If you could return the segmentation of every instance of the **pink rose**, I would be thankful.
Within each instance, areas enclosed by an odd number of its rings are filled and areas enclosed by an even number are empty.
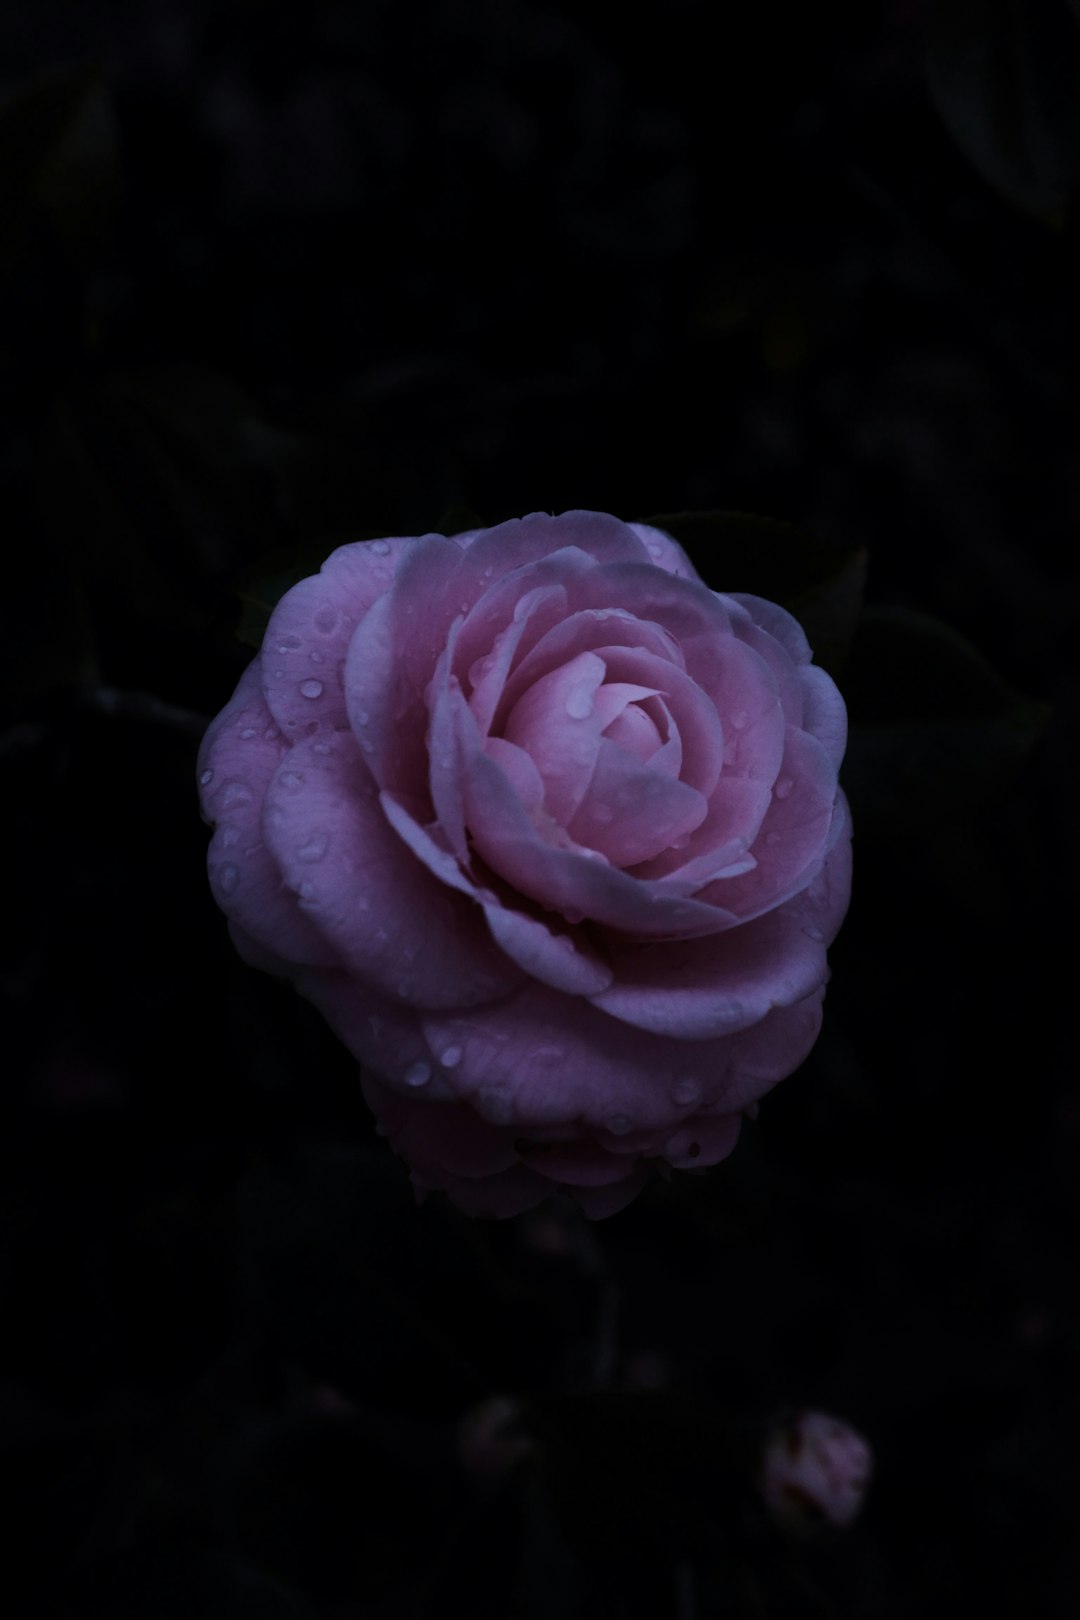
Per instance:
[[[869,1443],[842,1419],[820,1412],[807,1412],[775,1429],[767,1441],[758,1483],[760,1494],[777,1524],[796,1531],[813,1527],[815,1521],[824,1520],[840,1529],[851,1525],[861,1510],[872,1472],[872,1455]]]
[[[442,1188],[468,1213],[510,1216],[563,1188],[596,1217],[628,1204],[658,1162],[681,1168],[711,1166],[733,1150],[743,1111],[806,1058],[820,1028],[827,946],[840,926],[850,890],[850,817],[836,778],[847,734],[844,703],[789,613],[764,600],[711,592],[670,536],[601,513],[530,516],[460,536],[386,539],[343,546],[278,602],[258,655],[203,740],[198,766],[204,816],[216,827],[209,851],[210,882],[244,960],[292,980],[362,1063],[364,1095],[419,1191]]]

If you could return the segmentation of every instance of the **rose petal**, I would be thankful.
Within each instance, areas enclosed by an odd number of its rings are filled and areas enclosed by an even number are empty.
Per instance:
[[[299,895],[301,909],[333,945],[343,966],[360,980],[413,1005],[449,1007],[488,998],[516,982],[516,976],[488,939],[478,911],[413,858],[390,825],[351,736],[341,733],[333,743],[317,736],[297,742],[268,786],[263,821],[265,833],[286,883]]]
[[[595,713],[595,697],[606,675],[604,661],[591,652],[584,652],[529,686],[507,716],[500,735],[530,755],[544,783],[544,805],[549,814],[563,825],[570,819],[586,791],[594,768],[601,730]]]
[[[261,659],[263,685],[273,717],[289,738],[306,733],[317,725],[330,729],[343,729],[348,723],[343,690],[343,672],[347,649],[354,630],[373,603],[388,590],[404,557],[417,542],[411,538],[395,538],[339,546],[325,561],[317,575],[303,579],[284,594],[274,609],[264,636]]]
[[[807,997],[823,982],[826,970],[825,947],[806,932],[797,914],[771,913],[736,929],[700,940],[646,944],[610,945],[614,983],[589,997],[593,1005],[625,1023],[674,1039],[696,1041],[722,1036],[758,1023],[776,1006],[788,1006]]]
[[[581,934],[559,932],[541,920],[494,903],[485,903],[484,910],[494,940],[519,967],[544,984],[573,995],[593,995],[611,984],[613,975],[610,967],[589,947]]]
[[[424,1017],[424,1031],[433,1052],[452,1047],[461,1057],[448,1076],[454,1089],[489,1118],[526,1135],[537,1127],[581,1124],[591,1131],[604,1131],[615,1120],[619,1137],[633,1142],[632,1133],[669,1131],[686,1117],[685,1087],[692,1077],[701,1106],[738,1114],[773,1084],[773,1069],[762,1075],[752,1072],[755,1050],[754,1031],[695,1042],[667,1038],[610,1017],[590,1002],[534,983],[516,991],[496,1007],[482,1007]],[[792,1069],[806,1053],[793,1045]]]
[[[631,523],[627,526],[645,543],[651,563],[677,577],[698,581],[699,577],[683,547],[666,532],[651,526],[639,523]]]
[[[833,681],[824,670],[814,665],[807,665],[799,669],[799,676],[803,691],[803,728],[819,742],[838,769],[845,753],[847,739],[847,713],[845,703]]]
[[[200,797],[205,818],[216,826],[207,854],[209,879],[216,900],[228,918],[256,941],[263,941],[285,961],[317,964],[333,962],[333,950],[299,909],[295,895],[283,890],[279,868],[263,839],[261,816],[264,794],[287,749],[261,693],[259,660],[248,665],[232,699],[205,734],[199,753]]]
[[[708,804],[703,795],[685,783],[654,770],[605,737],[601,739],[588,790],[566,829],[577,843],[596,849],[615,865],[625,868],[647,860],[695,830],[706,817]]]
[[[425,736],[428,720],[424,696],[457,614],[456,599],[448,594],[463,554],[455,543],[439,535],[418,538],[401,560],[392,585],[368,610],[352,637],[346,654],[344,675],[347,716],[378,786],[414,794],[427,792],[427,751],[416,743]]]
[[[752,622],[758,626],[783,647],[792,661],[796,666],[807,664],[811,661],[812,653],[804,631],[793,615],[777,604],[752,594],[744,593],[732,593],[723,597],[724,602],[736,604],[747,612]],[[738,617],[733,614],[733,625],[738,623]]]
[[[738,877],[705,887],[703,895],[747,920],[775,907],[806,886],[820,868],[825,855],[837,797],[836,768],[820,744],[804,732],[789,727],[781,769],[774,788],[773,800],[763,819],[752,850],[758,861],[756,868]]]

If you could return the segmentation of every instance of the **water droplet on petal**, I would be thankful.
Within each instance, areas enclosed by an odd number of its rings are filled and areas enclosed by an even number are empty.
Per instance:
[[[264,738],[267,740],[275,740],[281,735],[279,727],[272,723],[264,732]]]
[[[221,808],[230,808],[249,804],[253,798],[252,792],[245,784],[238,782],[232,782],[226,786],[221,796]]]
[[[774,795],[776,799],[781,800],[786,799],[792,791],[794,784],[792,777],[782,777],[777,780],[774,787]]]
[[[606,1122],[607,1129],[614,1135],[626,1135],[632,1128],[632,1119],[626,1114],[617,1114],[609,1117]]]
[[[323,660],[322,654],[316,651],[311,651],[309,654],[309,661],[314,664],[320,664]]]
[[[594,699],[592,687],[581,685],[572,689],[566,700],[566,713],[570,718],[579,719],[585,719],[593,713]]]
[[[282,637],[277,650],[282,653],[286,653],[301,646],[301,639],[294,635],[288,635]]]
[[[300,883],[299,892],[301,898],[310,901],[318,900],[319,892],[315,884],[306,880]]]
[[[805,936],[816,942],[824,940],[825,936],[824,932],[821,928],[814,924],[806,924],[803,929]]]
[[[293,791],[295,791],[303,785],[304,777],[302,773],[295,770],[287,770],[281,774],[279,779],[282,785]]]
[[[440,1056],[440,1061],[443,1066],[448,1069],[455,1067],[460,1061],[463,1054],[461,1046],[453,1045],[444,1050]]]
[[[212,769],[205,769],[200,775],[199,781],[202,786],[208,786],[213,779],[214,773]]]
[[[735,730],[741,730],[745,728],[748,720],[748,716],[746,710],[739,710],[734,713],[731,718],[731,724]]]
[[[218,879],[219,887],[225,895],[231,895],[236,889],[239,879],[239,868],[231,862],[222,865],[218,872]]]
[[[385,556],[389,554],[390,550],[390,546],[388,541],[384,539],[379,539],[371,542],[371,549],[374,554],[380,556]]]
[[[274,671],[274,676],[275,680],[282,680],[285,676],[285,672],[284,668],[279,668]]]
[[[429,1064],[422,1061],[414,1062],[405,1072],[403,1078],[406,1085],[416,1088],[424,1086],[429,1080],[431,1076],[431,1068]]]
[[[678,1106],[692,1106],[700,1100],[701,1094],[701,1086],[696,1080],[690,1077],[686,1077],[677,1081],[672,1090],[672,1099]]]
[[[325,607],[320,609],[314,614],[313,621],[316,629],[325,635],[332,632],[338,621],[338,613],[333,607]]]
[[[357,724],[362,727],[368,724],[370,717],[368,712],[364,710],[359,710],[356,714],[355,719]]]
[[[257,728],[249,726],[242,729],[240,735],[243,740],[247,740],[256,736],[257,732]]]
[[[232,826],[228,826],[221,829],[220,834],[220,844],[222,849],[230,848],[239,842],[240,834],[240,830],[236,827]]]
[[[323,682],[312,679],[307,679],[300,683],[299,688],[301,695],[307,699],[312,700],[319,698],[322,694],[323,690]]]
[[[334,754],[334,745],[326,741],[313,744],[313,752],[324,757]]]
[[[320,832],[313,835],[300,846],[298,853],[300,859],[306,862],[315,862],[321,859],[325,855],[328,844],[328,839],[326,834]]]

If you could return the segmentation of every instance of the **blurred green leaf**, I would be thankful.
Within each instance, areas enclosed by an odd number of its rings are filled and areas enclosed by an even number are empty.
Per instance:
[[[953,139],[985,180],[1016,205],[1054,224],[1064,220],[1080,169],[1080,39],[1061,0],[940,0],[931,8],[925,62],[926,81],[932,101]]]
[[[865,611],[853,643],[844,681],[852,727],[842,777],[861,828],[924,830],[968,813],[1001,790],[1040,733],[1050,713],[1045,705],[1017,696],[975,647],[950,626],[906,609],[880,607]]]
[[[33,232],[35,213],[46,220],[73,259],[80,261],[93,253],[112,220],[119,193],[118,141],[111,100],[99,69],[93,64],[54,69],[9,91],[0,101],[0,269],[10,268]]]
[[[834,675],[842,668],[862,604],[866,565],[866,550],[807,534],[791,525],[770,518],[738,512],[708,511],[656,515],[644,521],[669,533],[683,545],[710,586],[718,591],[751,593],[781,604],[801,622],[813,649],[815,661]]]

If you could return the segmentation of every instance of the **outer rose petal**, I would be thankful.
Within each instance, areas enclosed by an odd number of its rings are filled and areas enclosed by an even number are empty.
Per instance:
[[[666,532],[642,523],[631,523],[627,526],[645,543],[652,563],[677,577],[698,581],[699,577],[683,547]]]

